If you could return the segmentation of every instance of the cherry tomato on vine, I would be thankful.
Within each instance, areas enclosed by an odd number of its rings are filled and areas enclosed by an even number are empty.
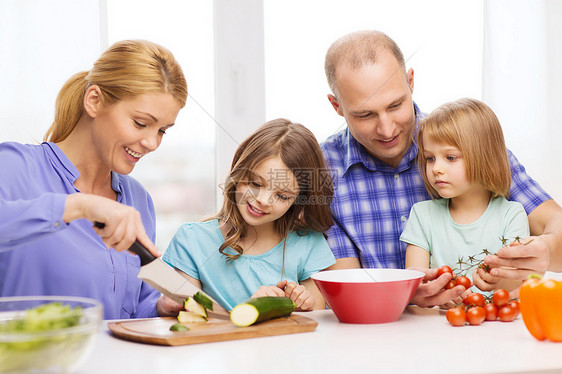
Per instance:
[[[487,303],[484,305],[484,309],[486,313],[486,321],[493,321],[497,320],[498,316],[498,310],[496,306],[492,303]]]
[[[444,288],[447,289],[451,289],[455,287],[455,282],[454,280],[450,280],[445,286]]]
[[[516,317],[516,310],[511,307],[507,305],[500,308],[499,309],[498,314],[500,321],[507,322],[513,321]]]
[[[483,307],[477,306],[475,307],[470,307],[466,313],[466,318],[469,324],[472,325],[479,325],[484,321],[486,317],[486,313]]]
[[[499,289],[494,291],[493,298],[493,302],[495,306],[499,309],[504,306],[508,304],[509,300],[509,293],[507,290],[503,289]]]
[[[520,313],[520,305],[519,301],[515,300],[511,300],[507,305],[513,309],[515,310],[515,317],[517,317]]]
[[[465,307],[455,307],[447,310],[446,315],[447,320],[451,325],[456,326],[463,326],[466,322],[466,314],[464,308]]]
[[[442,274],[449,273],[452,275],[453,275],[452,269],[447,265],[442,265],[444,266],[439,267],[437,274],[437,277],[441,276]]]
[[[471,305],[482,307],[485,305],[485,299],[483,295],[479,293],[471,293],[471,294],[464,298],[462,302],[466,305],[470,306]]]
[[[458,276],[455,281],[455,285],[461,285],[465,287],[465,289],[469,289],[472,285],[472,283],[470,279],[468,277],[464,276]]]
[[[484,271],[489,273],[490,271],[490,266],[483,263],[481,263],[478,267],[481,269],[485,270]]]

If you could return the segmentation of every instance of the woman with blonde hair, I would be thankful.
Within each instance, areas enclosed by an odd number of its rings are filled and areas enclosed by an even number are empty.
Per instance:
[[[152,199],[140,183],[128,175],[142,157],[158,148],[167,129],[173,126],[180,109],[186,104],[187,84],[181,68],[170,51],[154,43],[139,40],[117,42],[104,52],[89,71],[76,74],[65,83],[57,97],[54,122],[46,133],[43,144],[36,145],[7,142],[0,144],[0,162],[3,174],[0,183],[0,296],[41,295],[68,295],[90,297],[103,302],[105,319],[143,317],[172,314],[180,307],[137,278],[140,265],[139,257],[126,251],[135,240],[141,241],[155,256],[159,254],[153,243],[155,238],[155,215]],[[103,228],[93,227],[94,222],[103,223]]]
[[[406,267],[418,266],[436,268],[445,265],[467,271],[466,277],[472,278],[475,287],[482,291],[490,291],[501,288],[513,290],[522,282],[493,277],[483,268],[469,269],[471,259],[482,260],[486,252],[494,253],[505,244],[529,236],[529,226],[526,212],[520,203],[506,200],[509,196],[511,177],[506,148],[500,123],[494,113],[486,104],[474,99],[462,99],[440,106],[420,123],[418,137],[420,170],[427,190],[434,199],[414,204],[405,228],[400,239],[408,244],[406,252]],[[442,305],[446,307],[453,306],[456,300]]]

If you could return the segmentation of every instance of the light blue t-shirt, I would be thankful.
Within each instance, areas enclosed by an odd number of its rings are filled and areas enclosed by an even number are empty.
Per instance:
[[[283,276],[282,278],[283,255],[283,241],[262,255],[242,255],[237,259],[226,263],[227,258],[219,252],[219,248],[224,242],[224,238],[219,228],[218,219],[205,222],[187,223],[182,225],[175,234],[163,257],[164,261],[192,277],[201,281],[203,291],[207,293],[229,311],[236,305],[249,299],[261,285],[275,285],[282,280],[298,283],[309,278],[313,274],[335,264],[335,259],[322,233],[311,231],[307,234],[302,236],[294,232],[288,235],[285,251]]]
[[[491,199],[485,212],[476,221],[469,224],[458,224],[451,218],[449,210],[449,199],[439,199],[420,202],[413,205],[405,229],[400,237],[401,241],[420,247],[429,251],[430,255],[430,267],[434,268],[447,265],[454,269],[461,256],[466,262],[469,256],[477,255],[484,249],[494,253],[503,246],[502,238],[507,239],[507,245],[518,237],[522,239],[529,236],[529,227],[527,215],[523,207],[520,203],[507,200],[501,197]],[[472,280],[472,268],[466,275]],[[483,259],[483,254],[476,259]]]

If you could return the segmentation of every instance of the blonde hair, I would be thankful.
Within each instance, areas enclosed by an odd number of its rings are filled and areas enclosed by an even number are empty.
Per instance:
[[[437,191],[430,185],[426,173],[427,168],[424,153],[423,135],[424,135],[436,142],[450,145],[459,149],[463,156],[468,180],[472,182],[477,182],[492,193],[493,197],[501,196],[508,199],[511,180],[511,173],[501,125],[491,108],[482,102],[474,99],[464,98],[440,106],[422,121],[419,127],[418,140],[419,149],[418,160],[425,186],[432,197],[440,198]]]
[[[333,43],[328,50],[325,59],[325,72],[329,86],[333,94],[337,97],[338,95],[336,80],[337,76],[337,68],[342,65],[346,64],[355,70],[360,68],[367,63],[377,63],[381,52],[386,51],[390,52],[396,59],[406,78],[406,73],[404,56],[395,41],[382,32],[374,30],[364,30],[348,34],[340,38]]]
[[[333,224],[330,207],[333,195],[333,183],[331,173],[327,168],[319,145],[313,133],[302,125],[285,119],[275,119],[264,124],[240,144],[234,156],[229,174],[226,180],[223,192],[224,201],[221,210],[213,219],[219,218],[222,224],[226,224],[227,230],[225,241],[219,249],[220,253],[226,256],[230,260],[234,260],[243,254],[243,250],[239,244],[240,240],[247,235],[249,226],[242,217],[236,204],[236,192],[238,183],[247,183],[253,179],[253,172],[260,163],[271,156],[279,156],[283,162],[291,171],[297,180],[299,187],[299,193],[289,210],[281,217],[275,221],[275,227],[277,231],[285,240],[290,232],[295,231],[305,235],[308,230],[314,230],[323,233],[329,229]],[[234,255],[224,252],[229,246],[237,253]]]
[[[87,88],[95,84],[101,89],[101,100],[104,105],[110,105],[121,100],[144,94],[151,94],[170,93],[183,108],[187,98],[187,84],[182,69],[170,51],[159,45],[145,40],[125,40],[114,44],[102,54],[94,64],[92,70],[75,74],[64,84],[59,93],[56,100],[54,121],[44,136],[45,141],[59,142],[67,138],[74,129],[84,111],[83,98]]]

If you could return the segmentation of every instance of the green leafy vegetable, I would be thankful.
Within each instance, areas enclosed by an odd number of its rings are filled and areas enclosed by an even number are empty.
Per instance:
[[[16,371],[33,368],[68,367],[81,355],[94,330],[77,330],[72,328],[80,325],[83,317],[83,311],[81,307],[73,307],[56,302],[41,305],[22,312],[2,312],[0,319],[0,372],[7,371]]]

